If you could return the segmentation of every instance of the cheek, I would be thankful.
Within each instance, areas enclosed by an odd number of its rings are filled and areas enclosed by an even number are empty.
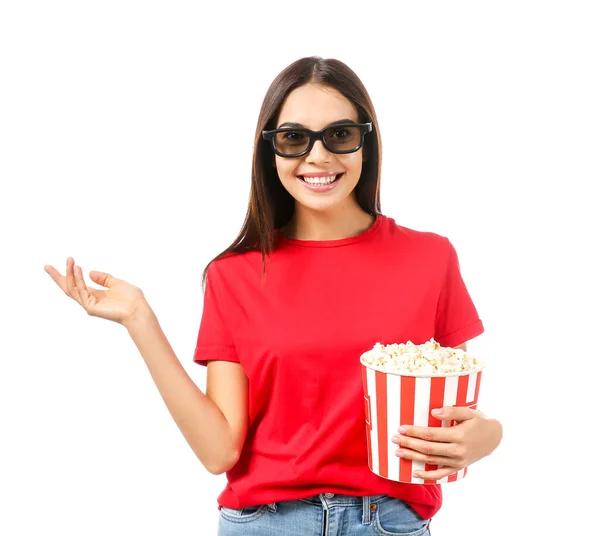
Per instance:
[[[341,162],[350,170],[351,168],[353,171],[361,169],[363,161],[363,150],[352,153],[348,154]]]
[[[290,179],[291,177],[295,177],[294,171],[298,165],[293,162],[278,157],[276,164],[277,173],[281,179]]]
[[[362,153],[360,152],[358,153],[351,153],[342,163],[347,173],[351,178],[352,182],[358,182],[361,174],[363,162],[362,159]]]

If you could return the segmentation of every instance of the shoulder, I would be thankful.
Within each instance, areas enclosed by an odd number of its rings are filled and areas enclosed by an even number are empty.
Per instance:
[[[428,253],[438,256],[448,256],[452,248],[450,240],[444,235],[435,232],[420,230],[398,224],[392,217],[385,216],[386,235],[392,240],[396,241],[403,249],[413,250],[417,253],[422,254]]]
[[[208,266],[207,272],[209,275],[217,273],[217,277],[226,277],[231,274],[234,274],[239,268],[243,256],[249,255],[246,253],[242,253],[230,252],[216,259],[212,260]]]
[[[230,252],[210,262],[207,269],[207,278],[217,279],[220,284],[231,285],[237,282],[249,281],[254,279],[261,274],[262,268],[262,255],[261,251],[252,250],[245,252]]]

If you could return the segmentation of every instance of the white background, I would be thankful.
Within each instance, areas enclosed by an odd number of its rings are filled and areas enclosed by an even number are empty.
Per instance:
[[[253,136],[262,99],[273,78],[292,61],[311,54],[343,60],[362,78],[376,107],[383,144],[382,210],[399,224],[448,236],[457,249],[464,278],[487,330],[468,347],[490,361],[481,390],[480,409],[504,423],[504,442],[491,456],[473,465],[466,480],[444,486],[445,502],[432,524],[432,535],[591,534],[600,531],[597,515],[598,445],[594,440],[598,363],[598,196],[592,193],[600,180],[600,20],[595,2],[307,2],[195,2],[71,1],[4,1],[0,8],[0,197],[2,308],[0,358],[0,533],[4,535],[216,535],[218,498],[226,476],[212,476],[196,458],[168,412],[135,345],[121,325],[93,317],[61,292],[42,267],[49,263],[63,273],[68,255],[82,266],[87,283],[90,270],[106,271],[143,289],[181,363],[203,391],[206,370],[191,362],[202,311],[201,273],[208,261],[232,242],[243,224],[249,193]]]

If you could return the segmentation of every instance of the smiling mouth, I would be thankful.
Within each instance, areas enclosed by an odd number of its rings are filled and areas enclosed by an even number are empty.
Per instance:
[[[312,185],[316,185],[317,186],[321,184],[319,183],[310,183],[306,181],[304,177],[300,175],[296,177],[298,178],[307,184]],[[335,176],[337,177],[332,181],[330,183],[326,183],[326,185],[328,184],[332,184],[339,180],[344,174],[345,173],[341,173]]]

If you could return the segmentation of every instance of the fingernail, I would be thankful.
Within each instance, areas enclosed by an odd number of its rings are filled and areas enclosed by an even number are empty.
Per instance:
[[[401,437],[397,435],[395,435],[392,437],[392,441],[397,442],[399,442],[401,439]]]
[[[407,428],[403,426],[401,426],[398,428],[398,432],[401,434],[405,434],[407,430]]]
[[[432,413],[436,415],[441,415],[443,414],[443,410],[441,409],[434,409],[433,408]]]

